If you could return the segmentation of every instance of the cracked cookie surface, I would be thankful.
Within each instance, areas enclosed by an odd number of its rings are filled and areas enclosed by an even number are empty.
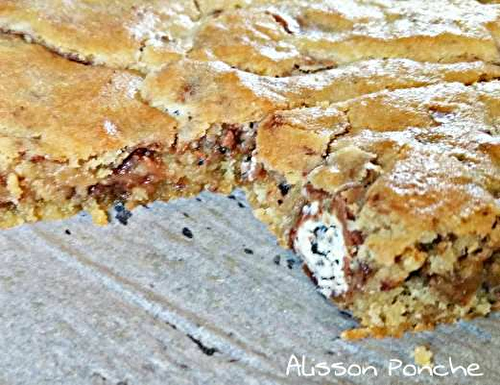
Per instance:
[[[417,61],[446,63],[476,61],[498,62],[500,58],[496,46],[500,37],[498,24],[500,13],[498,4],[479,4],[474,0],[452,0],[433,2],[423,0],[401,1],[306,1],[302,0],[244,1],[195,1],[185,0],[172,2],[135,0],[117,1],[71,0],[29,1],[5,0],[0,3],[0,26],[2,30],[22,34],[60,53],[77,60],[123,68],[134,68],[147,71],[187,56],[197,60],[218,60],[236,68],[261,75],[286,76],[303,71],[314,71],[374,58],[405,58]]]

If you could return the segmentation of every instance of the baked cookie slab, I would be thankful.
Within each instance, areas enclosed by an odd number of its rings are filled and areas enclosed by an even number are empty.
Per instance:
[[[192,195],[204,188],[229,192],[232,185],[222,186],[224,171],[219,171],[224,164],[217,156],[223,154],[213,150],[212,143],[205,145],[210,148],[210,155],[203,158],[200,151],[174,157],[178,123],[172,117],[144,103],[139,96],[139,89],[144,79],[133,72],[83,65],[58,56],[35,44],[29,44],[16,37],[0,36],[0,197],[0,228],[38,220],[63,218],[84,210],[90,211],[97,223],[106,223],[108,208],[119,202],[130,208],[153,200]],[[186,169],[196,170],[188,180]]]
[[[240,71],[223,64],[184,60],[147,77],[141,93],[150,104],[177,117],[179,124],[178,146],[194,149],[198,140],[214,130],[222,138],[229,129],[233,138],[252,137],[233,164],[236,183],[244,187],[259,219],[267,223],[283,245],[293,249],[304,258],[307,271],[323,294],[354,313],[367,328],[348,336],[383,335],[400,335],[403,331],[429,328],[437,322],[450,322],[462,317],[486,314],[497,305],[498,264],[500,235],[498,231],[500,178],[498,131],[500,96],[499,67],[485,63],[433,64],[398,59],[366,61],[319,73],[283,78],[265,77]]]
[[[406,330],[422,330],[441,322],[449,322],[464,317],[486,314],[498,306],[500,242],[499,217],[500,167],[498,131],[500,98],[500,81],[467,85],[453,83],[391,91],[383,91],[325,107],[305,108],[275,113],[262,124],[257,136],[256,161],[261,166],[250,189],[249,198],[256,208],[257,216],[270,224],[282,241],[304,258],[307,271],[323,294],[353,312],[367,329],[348,335],[352,337],[367,335],[398,335]],[[306,132],[309,139],[307,143],[301,138]]]
[[[157,152],[170,147],[174,141],[176,123],[172,118],[138,101],[136,97],[142,78],[130,72],[86,66],[62,58],[39,46],[29,44],[16,37],[0,36],[0,161],[0,226],[4,227],[37,220],[65,217],[85,208],[93,212],[97,220],[103,222],[104,218],[99,208],[99,202],[104,203],[107,194],[111,198],[133,190],[147,200],[149,191],[164,175],[163,167],[157,161]]]
[[[244,188],[257,216],[266,223],[282,244],[303,257],[307,272],[323,294],[354,314],[365,328],[345,334],[349,337],[395,335],[470,316],[483,315],[498,307],[500,278],[499,188],[500,56],[500,6],[494,2],[469,0],[426,1],[422,0],[290,1],[279,0],[117,1],[4,1],[0,4],[0,83],[0,216],[1,228],[38,220],[66,217],[84,209],[90,211],[97,222],[106,223],[106,211],[118,201],[129,208],[158,199],[166,200],[194,194],[203,189],[225,193],[237,186]]]

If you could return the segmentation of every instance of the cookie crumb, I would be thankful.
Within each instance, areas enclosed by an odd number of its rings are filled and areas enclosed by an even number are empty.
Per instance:
[[[100,207],[100,206],[93,198],[92,200],[88,202],[84,205],[84,209],[91,215],[92,220],[96,225],[103,226],[108,224],[109,222],[108,217],[108,213]]]
[[[281,257],[280,255],[276,255],[273,259],[273,262],[277,265],[279,266],[280,265]]]
[[[414,354],[414,358],[415,364],[422,367],[425,366],[431,366],[431,368],[433,364],[432,360],[433,356],[433,352],[426,346],[422,345],[415,347]]]
[[[119,222],[120,223],[125,226],[128,224],[128,220],[132,217],[132,213],[128,210],[126,209],[124,204],[122,202],[118,202],[114,207],[115,211],[115,217]]]
[[[186,237],[191,239],[193,238],[193,234],[192,232],[189,228],[185,227],[182,230],[182,234]]]
[[[341,309],[340,308],[339,313],[343,318],[352,320],[353,319],[353,315],[348,311]]]

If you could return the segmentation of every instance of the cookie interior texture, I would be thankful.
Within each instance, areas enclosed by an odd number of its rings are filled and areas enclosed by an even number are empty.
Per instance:
[[[286,1],[282,0],[114,1],[5,1],[0,2],[0,185],[0,227],[8,227],[37,220],[63,218],[87,209],[98,223],[106,223],[108,209],[119,201],[128,207],[195,194],[204,189],[226,193],[239,186],[245,190],[257,217],[267,224],[283,246],[294,249],[305,261],[304,267],[321,292],[358,317],[363,327],[346,333],[346,337],[398,335],[407,330],[424,330],[440,323],[485,314],[498,307],[500,280],[500,143],[499,135],[500,115],[500,6],[493,1],[458,0],[430,1]]]

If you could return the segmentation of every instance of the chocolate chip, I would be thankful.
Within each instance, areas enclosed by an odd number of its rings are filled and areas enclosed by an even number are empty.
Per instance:
[[[193,341],[199,348],[202,352],[204,354],[208,356],[211,356],[220,351],[217,348],[213,347],[208,347],[202,343],[202,341],[189,334],[187,334],[187,337]]]
[[[343,310],[339,310],[340,315],[347,319],[353,319],[353,317],[351,313],[347,311]]]
[[[70,235],[71,235],[71,231],[68,229],[66,229],[65,232],[65,234]]]
[[[278,186],[279,189],[282,195],[282,196],[286,196],[290,190],[291,188],[292,187],[288,184],[284,183],[280,183]]]
[[[318,244],[315,240],[311,245],[311,251],[315,254],[320,255],[326,257],[327,255],[328,254],[324,252],[319,250],[318,245]]]
[[[115,213],[116,211],[115,217],[121,224],[125,226],[128,224],[128,220],[132,217],[132,213],[128,210],[124,206],[123,202],[119,202],[114,205]]]
[[[182,230],[182,234],[186,237],[191,239],[193,238],[193,234],[192,232],[189,228],[185,227]]]
[[[245,208],[246,207],[243,203],[239,202],[238,201],[238,206],[241,208]]]
[[[252,255],[254,254],[253,250],[252,250],[248,248],[244,248],[244,252],[247,254]]]
[[[328,229],[325,225],[321,225],[321,226],[316,227],[313,232],[316,237],[321,234],[321,235],[326,233],[328,230]]]

